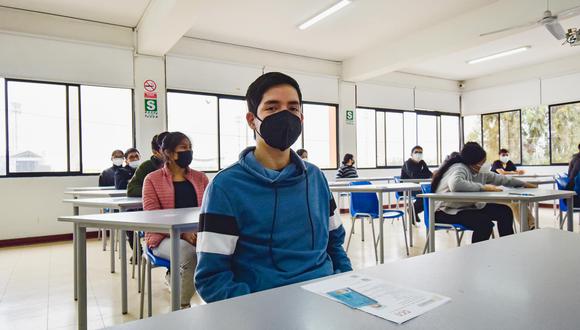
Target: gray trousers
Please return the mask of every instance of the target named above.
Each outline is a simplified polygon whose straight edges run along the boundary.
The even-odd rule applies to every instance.
[[[194,246],[182,239],[179,241],[180,255],[180,261],[181,297],[181,305],[184,306],[189,305],[192,297],[195,291],[194,282],[194,273],[197,263],[196,250]],[[170,249],[171,241],[168,239],[163,239],[158,247],[152,249],[153,255],[166,259],[170,259]]]

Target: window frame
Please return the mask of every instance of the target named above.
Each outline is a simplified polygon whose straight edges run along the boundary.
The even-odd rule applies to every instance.
[[[573,104],[580,104],[580,100],[577,101],[552,104],[547,105],[548,109],[548,121],[549,143],[549,148],[550,166],[567,166],[570,164],[566,163],[555,163],[553,162],[552,147],[552,107],[563,106]],[[546,165],[525,165],[528,166],[548,166]]]
[[[101,173],[83,173],[82,124],[82,107],[81,103],[82,95],[81,86],[107,87],[116,88],[120,87],[105,86],[54,81],[48,81],[33,79],[27,79],[4,77],[4,103],[5,133],[6,161],[6,175],[0,175],[0,179],[5,178],[40,177],[61,177],[84,176],[94,176]],[[65,121],[66,129],[67,170],[68,171],[42,172],[10,172],[10,142],[9,138],[10,134],[9,126],[8,101],[8,82],[14,82],[57,85],[65,87],[65,91],[66,107],[65,111],[66,117]],[[74,87],[78,88],[78,107],[79,161],[79,171],[70,171],[71,165],[70,114],[69,87]],[[133,88],[122,88],[131,90],[131,105],[132,147],[136,146],[135,113],[135,102],[134,100],[135,92]]]

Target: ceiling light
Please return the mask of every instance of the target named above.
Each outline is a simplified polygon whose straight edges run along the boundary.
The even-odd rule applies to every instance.
[[[465,63],[469,64],[474,64],[482,62],[499,58],[519,53],[529,50],[532,46],[524,46],[518,48],[509,50],[494,54],[470,60],[469,60]]]
[[[352,0],[342,0],[332,6],[319,14],[311,18],[305,22],[298,26],[299,30],[304,30],[320,21],[336,12],[350,4],[351,4]]]

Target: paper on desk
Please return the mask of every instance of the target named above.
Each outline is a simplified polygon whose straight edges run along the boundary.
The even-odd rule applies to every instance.
[[[341,276],[302,286],[302,288],[351,307],[388,320],[400,324],[427,312],[450,301],[451,298],[432,293],[400,286],[367,276],[354,274],[346,274]]]

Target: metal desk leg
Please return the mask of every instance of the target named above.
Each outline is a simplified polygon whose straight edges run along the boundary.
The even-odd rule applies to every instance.
[[[382,192],[378,192],[379,206],[379,227],[380,235],[379,233],[380,239],[380,253],[379,260],[380,264],[384,264],[384,231],[383,227],[384,219],[383,198],[383,196]]]
[[[138,244],[137,239],[138,241],[138,233],[137,231],[133,231],[133,245],[132,264],[132,279],[136,278],[135,277],[135,266],[137,262],[137,258]]]
[[[430,222],[429,220],[428,237],[428,252],[433,253],[431,252],[435,252],[435,219],[434,202],[433,198],[429,198],[429,216]]]
[[[540,223],[539,218],[539,202],[538,202],[534,204],[535,206],[534,212],[535,216],[535,229],[540,229],[539,224]]]
[[[528,225],[527,219],[528,217],[528,203],[523,201],[520,201],[519,205],[520,209],[520,232],[524,232],[529,230]]]
[[[115,273],[115,231],[114,229],[110,229],[110,271],[111,273]]]
[[[127,262],[126,247],[126,243],[124,239],[120,240],[119,252],[121,259],[121,269],[122,303],[122,314],[127,314],[128,309],[127,304]],[[125,230],[120,230],[120,237],[125,238]]]
[[[103,251],[106,251],[107,237],[107,230],[103,228],[104,229],[100,229],[102,232],[102,247]]]
[[[78,299],[78,284],[77,280],[78,274],[77,263],[76,263],[78,251],[77,248],[77,240],[76,236],[77,236],[78,225],[74,224],[73,227],[73,268],[74,296],[74,300],[77,301]],[[77,206],[73,207],[73,215],[77,216],[78,214],[79,216],[79,208],[80,207]]]
[[[409,239],[409,243],[410,247],[413,247],[413,230],[412,232],[413,227],[414,217],[414,212],[409,218],[408,216],[408,221]],[[412,196],[410,191],[406,191],[406,198],[408,198],[409,202],[409,203],[411,206],[410,208],[412,209],[413,208],[411,204],[412,200],[410,196]]]
[[[573,232],[573,211],[574,201],[573,197],[571,197],[567,199],[567,204],[568,208],[566,216],[567,216],[567,229],[568,231]]]
[[[78,274],[78,302],[77,311],[78,329],[87,329],[87,276],[86,271],[87,267],[86,256],[86,228],[77,225],[76,243],[78,252],[76,261]]]
[[[170,253],[171,293],[171,305],[172,311],[176,311],[180,309],[180,272],[179,261],[180,263],[179,254],[179,246],[180,234],[178,230],[172,228],[170,235],[171,244]]]

